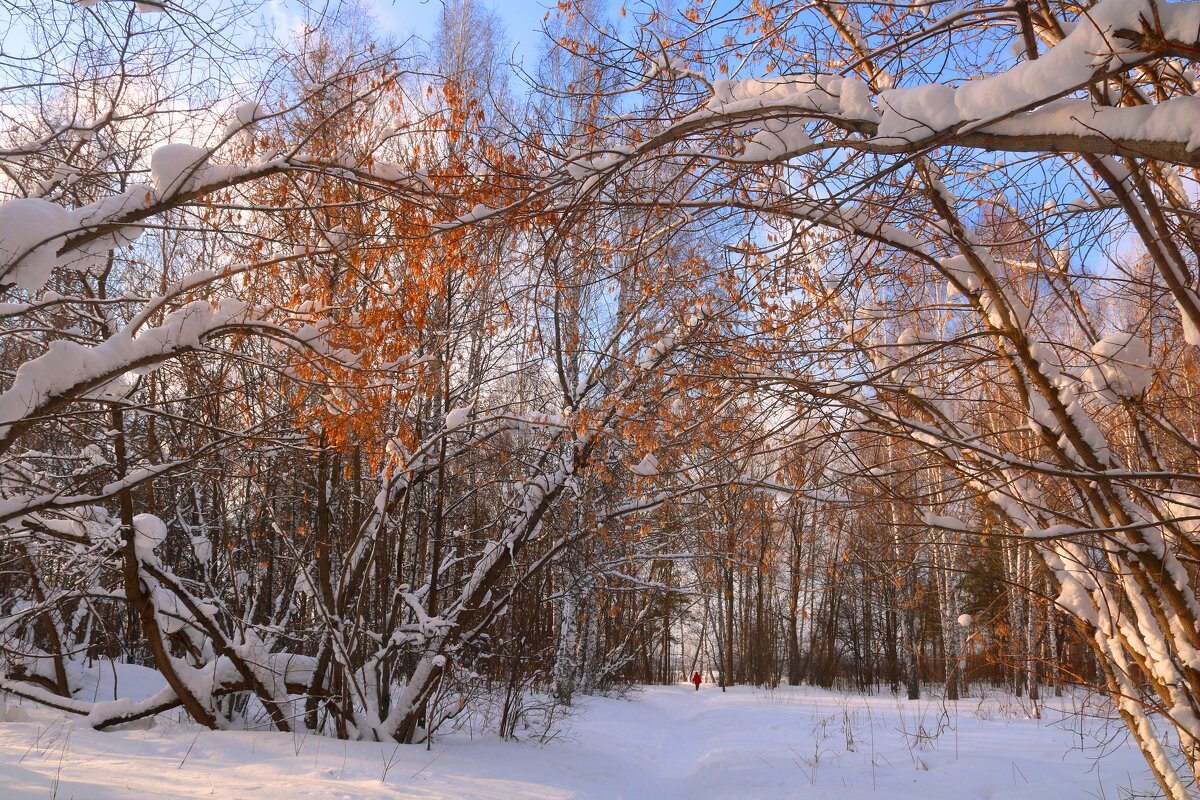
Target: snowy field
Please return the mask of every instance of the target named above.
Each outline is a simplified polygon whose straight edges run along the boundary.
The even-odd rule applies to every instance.
[[[0,731],[0,797],[93,800],[116,798],[285,798],[289,800],[392,798],[478,800],[585,798],[701,799],[710,798],[917,798],[924,800],[1118,798],[1154,796],[1142,762],[1115,726],[1089,721],[1081,735],[1079,721],[1048,708],[1042,721],[1029,719],[1013,698],[975,698],[945,705],[936,700],[914,703],[889,696],[865,698],[807,689],[758,690],[740,687],[724,694],[707,684],[697,693],[689,686],[646,688],[627,699],[583,698],[567,720],[554,723],[549,743],[501,741],[463,732],[437,740],[432,749],[340,741],[311,736],[258,732],[211,732],[169,719],[139,729],[99,733],[56,713],[9,704]],[[1069,708],[1075,700],[1055,701]]]

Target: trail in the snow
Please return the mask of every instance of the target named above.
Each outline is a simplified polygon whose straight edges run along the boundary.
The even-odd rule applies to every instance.
[[[18,722],[0,723],[0,799],[57,798],[64,800],[117,800],[212,797],[261,800],[372,800],[389,797],[416,800],[621,800],[853,800],[860,797],[887,800],[1057,800],[1123,796],[1122,790],[1142,790],[1151,786],[1139,755],[1124,743],[1082,752],[1078,744],[1096,744],[1104,728],[1080,735],[1050,711],[1042,721],[1025,718],[1019,702],[1001,697],[948,704],[899,700],[888,695],[866,698],[807,689],[757,690],[738,686],[725,694],[707,684],[697,693],[689,686],[647,688],[628,699],[581,698],[566,727],[548,744],[506,742],[462,733],[442,738],[432,749],[339,741],[321,737],[246,731],[211,732],[164,719],[151,728],[100,733],[45,710],[19,708]]]
[[[772,762],[761,755],[764,720],[747,718],[745,704],[714,688],[706,687],[702,693],[683,689],[673,692],[658,691],[644,694],[625,715],[630,747],[629,769],[624,772],[624,789],[627,797],[664,798],[690,798],[710,796],[747,796],[751,793],[777,797],[796,790],[797,772],[791,763]]]

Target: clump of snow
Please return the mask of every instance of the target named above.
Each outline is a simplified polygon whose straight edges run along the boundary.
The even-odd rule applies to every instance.
[[[240,131],[249,131],[256,127],[257,122],[267,116],[267,113],[259,103],[251,101],[239,104],[233,110],[232,118],[226,129],[226,135],[230,136]]]
[[[44,286],[54,267],[58,248],[62,242],[62,236],[73,227],[69,212],[57,204],[35,198],[19,198],[0,204],[0,283],[12,283],[29,292],[36,292]]]
[[[191,537],[191,544],[197,560],[202,563],[208,563],[212,557],[212,544],[208,538],[202,534]]]
[[[1112,395],[1123,398],[1136,397],[1148,388],[1153,378],[1148,347],[1143,340],[1133,334],[1120,333],[1105,336],[1094,344],[1091,351],[1095,364],[1085,370],[1084,377],[1095,391],[1105,396]]]
[[[180,632],[187,626],[192,617],[191,613],[174,593],[159,586],[154,588],[152,596],[154,606],[158,613],[157,618],[160,629],[168,635]]]
[[[655,455],[651,453],[646,455],[639,463],[631,467],[631,471],[639,475],[648,477],[658,474],[658,461]]]
[[[820,74],[802,74],[769,78],[751,78],[740,80],[719,80],[714,83],[713,96],[707,104],[708,110],[720,114],[733,114],[762,108],[768,105],[781,105],[802,112],[825,113],[869,121],[877,121],[880,114],[871,106],[868,88],[862,81],[854,78]]]
[[[177,190],[181,190],[189,175],[200,170],[211,154],[207,149],[179,143],[165,145],[156,149],[151,156],[151,175],[153,182],[159,193],[165,195]]]
[[[968,627],[972,625],[974,621],[972,615],[964,613],[957,616],[957,622],[960,627]]]
[[[194,189],[204,183],[212,183],[236,176],[241,170],[231,165],[214,163],[210,160],[213,152],[209,149],[181,143],[172,143],[157,148],[151,156],[151,178],[161,197],[169,196],[177,192]]]
[[[103,226],[111,226],[112,222],[147,207],[153,202],[154,194],[150,186],[135,184],[119,194],[108,196],[88,205],[77,208],[69,212],[76,229],[83,230]],[[109,232],[65,253],[58,259],[57,268],[81,272],[90,272],[98,268],[103,269],[109,253],[113,250],[130,244],[142,234],[143,228],[137,225],[126,225],[113,229]]]
[[[927,84],[927,85],[893,89],[882,92],[880,96],[880,104],[886,110],[879,130],[880,136],[914,140],[923,138],[933,132],[949,128],[960,120],[961,116],[956,104],[956,92],[953,87],[942,84]]]
[[[265,112],[259,104],[255,102],[247,102],[239,105],[235,108],[234,113],[235,119],[243,126],[249,126],[265,116]]]
[[[167,525],[159,518],[153,514],[143,513],[135,516],[133,520],[134,538],[134,545],[139,557],[146,559],[154,558],[154,549],[164,542],[167,536]]]
[[[962,255],[956,255],[939,260],[939,265],[953,280],[947,282],[947,297],[953,297],[959,294],[958,287],[955,282],[964,286],[970,291],[978,291],[981,285],[978,277],[971,267],[966,257]]]
[[[455,430],[463,425],[468,419],[473,408],[473,405],[452,408],[447,414],[445,420],[445,426],[447,431]]]
[[[804,149],[813,143],[802,125],[793,123],[788,120],[768,118],[764,120],[763,127],[746,145],[739,160],[755,162],[775,160]]]
[[[1197,534],[1200,533],[1200,496],[1181,492],[1167,492],[1159,502],[1164,517],[1172,521],[1185,534],[1194,540],[1200,538]]]
[[[1180,312],[1182,329],[1185,341],[1190,345],[1196,347],[1200,347],[1200,332],[1177,301],[1177,306]]]
[[[854,312],[854,317],[850,324],[850,333],[855,334],[862,334],[868,337],[868,341],[873,342],[878,341],[878,337],[883,328],[878,323],[888,317],[888,313],[880,307],[870,304],[862,304]]]
[[[296,575],[295,584],[295,590],[298,594],[310,597],[317,597],[318,594],[309,577],[307,572],[302,568]]]
[[[922,517],[923,522],[930,526],[952,531],[956,531],[967,532],[971,530],[964,522],[957,517],[953,516],[935,514],[931,512],[926,512]]]

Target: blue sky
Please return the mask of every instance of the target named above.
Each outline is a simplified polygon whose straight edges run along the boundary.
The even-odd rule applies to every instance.
[[[529,66],[536,60],[542,40],[541,27],[547,11],[556,7],[554,0],[481,0],[482,5],[495,12],[504,24],[508,45],[515,58]],[[429,41],[435,33],[442,8],[442,0],[368,0],[386,34],[402,38],[411,33]]]

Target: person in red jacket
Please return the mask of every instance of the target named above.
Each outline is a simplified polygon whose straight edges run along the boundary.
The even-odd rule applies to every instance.
[[[691,680],[695,687],[697,692],[701,683],[701,678],[700,674],[697,670],[692,676]]]

